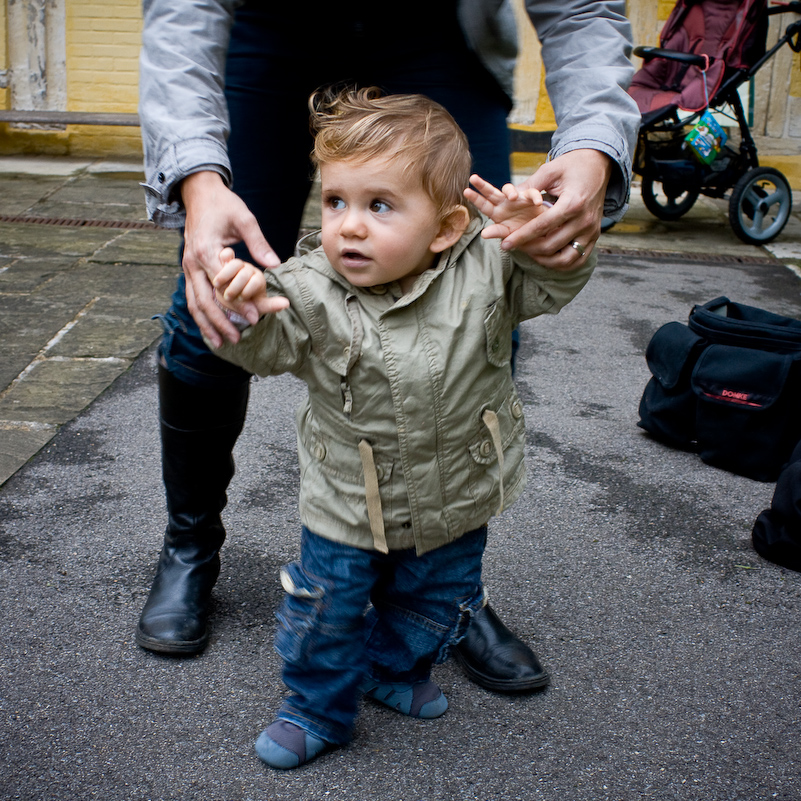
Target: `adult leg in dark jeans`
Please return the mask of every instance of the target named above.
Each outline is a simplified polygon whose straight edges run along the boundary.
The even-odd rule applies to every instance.
[[[220,516],[225,505],[227,487],[234,473],[232,450],[245,422],[250,375],[210,353],[187,307],[184,276],[180,276],[171,307],[164,317],[165,333],[159,349],[159,397],[163,475],[167,501],[168,520],[154,582],[137,626],[136,639],[141,648],[182,657],[204,650],[209,638],[208,621],[212,589],[220,571],[219,551],[226,536]],[[260,40],[260,30],[243,22],[235,27],[229,58],[227,97],[234,127],[229,141],[237,189],[259,219],[264,234],[282,260],[291,256],[310,182],[307,84],[295,87],[285,83],[274,96],[266,97],[252,86],[269,85],[268,76],[254,71],[272,64],[254,57],[256,53],[279,43]],[[248,133],[251,122],[261,127]]]
[[[311,30],[284,18],[289,11],[256,3],[242,8],[235,23],[226,74],[227,94],[232,127],[229,145],[235,189],[258,219],[266,238],[283,260],[292,252],[310,182],[307,97],[318,86],[344,80],[379,86],[390,92],[425,92],[451,110],[470,140],[477,172],[498,186],[509,180],[508,139],[505,120],[509,100],[467,50],[453,22],[454,35],[447,39],[438,34],[427,42],[416,36],[406,36],[399,25],[392,40],[371,35],[369,18],[356,26],[342,21],[340,14]],[[496,691],[518,692],[544,687],[548,679],[532,651],[509,631],[488,606],[480,611],[455,653],[470,678]],[[173,639],[155,648],[154,617],[150,600],[140,623],[139,645],[172,653],[192,653],[205,646],[208,597],[218,569],[215,556],[224,536],[221,525],[215,536],[203,536],[215,558],[202,549],[206,577],[191,584],[192,599],[164,590],[158,594],[174,603],[176,621],[165,626],[164,604],[160,604],[160,628],[177,630],[182,617],[194,617],[193,629],[205,632],[183,647]],[[173,427],[192,432],[199,445],[192,464],[218,486],[206,493],[220,513],[230,475],[209,463],[230,463],[230,451],[225,457],[214,449],[202,450],[206,429]],[[216,383],[218,419],[230,421],[229,432],[241,426],[239,394],[242,388],[223,371]],[[174,558],[160,573],[160,586],[184,586],[186,570],[200,571]],[[181,319],[181,331],[196,332],[190,319]],[[170,494],[183,496],[174,483],[166,484],[170,508]],[[178,377],[196,387],[191,370]],[[304,31],[303,40],[291,41],[298,30]],[[358,62],[346,56],[358,52]],[[335,37],[330,28],[342,26]],[[204,359],[216,359],[206,351]],[[165,450],[165,465],[171,460]]]

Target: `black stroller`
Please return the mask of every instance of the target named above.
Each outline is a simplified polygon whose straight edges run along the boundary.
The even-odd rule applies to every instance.
[[[730,189],[729,220],[734,233],[747,244],[762,245],[774,239],[784,228],[792,207],[792,192],[784,175],[776,169],[759,166],[757,151],[738,90],[786,43],[795,52],[801,51],[801,19],[790,23],[777,43],[766,53],[768,16],[789,12],[801,14],[801,2],[795,1],[767,9],[767,0],[679,0],[663,29],[659,47],[636,47],[633,53],[646,61],[636,74],[629,92],[641,108],[642,118],[633,171],[642,177],[642,199],[648,211],[665,221],[677,220],[689,211],[700,195],[722,199]],[[705,162],[687,147],[687,134],[695,127],[709,137],[707,121],[717,128],[713,120],[703,114],[710,108],[737,123],[741,139],[737,148],[725,143],[725,134],[713,142],[715,152]],[[691,112],[680,117],[679,111]]]

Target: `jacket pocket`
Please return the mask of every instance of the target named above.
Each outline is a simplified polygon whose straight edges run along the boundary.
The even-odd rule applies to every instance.
[[[486,338],[487,356],[490,363],[497,367],[502,367],[511,363],[512,351],[512,335],[513,325],[504,300],[500,299],[490,306],[484,319]]]
[[[342,483],[364,489],[364,477],[362,464],[358,449],[358,440],[354,439],[354,444],[340,442],[312,425],[301,433],[301,441],[313,463],[317,465],[320,470],[338,483]],[[374,453],[379,485],[385,484],[390,480],[394,465],[393,460],[383,457],[378,453]]]
[[[498,448],[493,433],[485,423],[481,422],[479,432],[468,442],[469,464],[469,486],[471,495],[475,503],[481,508],[493,504],[497,507],[501,494],[502,482],[505,496],[509,498],[519,478],[523,458],[524,438],[524,423],[523,404],[514,390],[497,405],[489,404],[482,409],[482,416],[489,408],[497,418],[497,435],[500,441],[500,448],[503,458],[503,476],[500,471]]]
[[[367,523],[367,506],[364,471],[359,451],[359,441],[355,431],[353,443],[345,442],[322,431],[309,411],[298,418],[299,444],[299,456],[301,473],[300,492],[300,506],[315,516],[338,521],[339,525],[361,527]],[[392,513],[394,461],[377,450],[373,453],[385,522]]]

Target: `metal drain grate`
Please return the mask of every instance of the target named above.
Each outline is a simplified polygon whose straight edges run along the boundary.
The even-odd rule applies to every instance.
[[[65,227],[90,227],[137,230],[166,230],[149,221],[101,220],[68,218],[42,217],[26,215],[0,215],[0,223],[47,225]]]
[[[729,254],[693,253],[621,248],[597,247],[596,252],[600,255],[625,256],[673,261],[684,261],[718,263],[766,264],[776,264],[778,260],[770,256],[753,256]],[[149,221],[108,220],[44,217],[28,215],[0,215],[0,223],[44,225],[66,227],[90,227],[135,230],[168,230]],[[300,229],[301,236],[316,229]]]
[[[596,252],[600,255],[625,256],[642,258],[657,259],[674,262],[679,261],[717,263],[765,264],[771,264],[775,265],[780,262],[775,258],[770,256],[754,256],[730,254],[704,253],[693,253],[621,248],[597,247]]]

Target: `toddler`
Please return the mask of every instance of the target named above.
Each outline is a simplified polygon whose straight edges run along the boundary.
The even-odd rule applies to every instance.
[[[300,240],[297,257],[267,273],[222,251],[223,268],[214,281],[218,301],[243,328],[238,344],[224,344],[215,352],[259,376],[291,372],[306,382],[310,393],[297,414],[302,532],[300,558],[280,571],[286,597],[279,611],[275,646],[284,663],[283,678],[291,693],[255,745],[259,757],[273,768],[293,768],[350,739],[360,699],[364,695],[408,716],[435,719],[447,710],[447,699],[431,678],[432,666],[445,658],[484,601],[480,570],[489,519],[519,498],[524,486],[524,420],[510,370],[512,331],[519,322],[543,313],[556,313],[580,291],[592,273],[593,257],[574,269],[545,269],[523,251],[503,251],[498,241],[539,214],[542,198],[507,185],[501,191],[471,173],[466,137],[443,107],[422,96],[382,96],[374,89],[315,95],[310,102],[315,139],[313,156],[322,180],[322,232]]]

